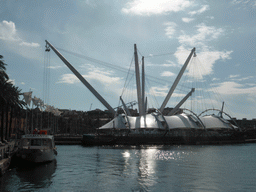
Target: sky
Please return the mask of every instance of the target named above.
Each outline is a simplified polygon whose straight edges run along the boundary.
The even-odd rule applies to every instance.
[[[148,107],[160,108],[171,86],[193,47],[197,48],[196,52],[166,107],[173,107],[194,87],[195,91],[182,107],[192,110],[197,114],[208,108],[220,109],[224,100],[224,111],[233,117],[251,119],[256,117],[256,78],[255,74],[256,52],[256,0],[211,0],[115,0],[111,1],[105,0],[42,1],[23,1],[9,0],[0,2],[0,55],[3,55],[10,81],[17,86],[24,92],[33,91],[32,97],[40,98],[55,108],[86,111],[97,109],[105,110],[106,109],[95,97],[74,75],[57,56],[53,51],[45,52],[45,40],[49,41],[81,74],[110,105],[114,108],[120,105],[120,95],[126,103],[136,100],[136,94],[134,76],[134,43],[137,47],[141,68],[141,57],[145,56],[146,94],[148,98]]]

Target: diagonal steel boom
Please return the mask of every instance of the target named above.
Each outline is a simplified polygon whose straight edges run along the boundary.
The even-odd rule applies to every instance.
[[[63,57],[55,47],[46,40],[45,40],[46,42],[50,47],[56,54],[67,66],[76,76],[94,95],[114,116],[116,112],[115,111],[101,95],[92,87],[72,65]]]

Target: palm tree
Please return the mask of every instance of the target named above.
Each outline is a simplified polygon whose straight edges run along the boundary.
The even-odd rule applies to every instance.
[[[0,57],[0,77],[1,79],[0,80],[2,80],[2,77],[6,79],[9,79],[8,75],[5,73],[6,67],[4,67],[8,64],[5,64],[3,60],[3,56],[1,54]]]
[[[21,90],[17,87],[16,87],[13,85],[11,83],[8,89],[9,97],[10,98],[7,103],[8,109],[7,107],[6,113],[10,112],[9,127],[8,126],[7,127],[8,123],[6,119],[6,138],[10,138],[11,134],[11,126],[12,120],[14,109],[23,108],[21,107],[25,106],[25,102],[24,102],[18,99],[21,94]],[[8,133],[8,129],[9,131],[9,136]]]
[[[0,101],[1,117],[1,132],[0,137],[1,135],[1,140],[3,143],[4,126],[4,109],[6,101],[5,94],[5,89],[7,81],[9,78],[7,74],[5,73],[6,67],[5,67],[6,65],[3,60],[3,56],[1,54],[0,56],[0,91],[1,89],[0,94]]]
[[[0,57],[0,90],[3,90],[1,91],[0,92],[0,102],[4,100],[5,100],[3,91],[4,89],[4,87],[9,78],[5,71],[6,69],[6,67],[4,67],[8,64],[5,64],[3,60],[3,56],[1,54]]]
[[[4,63],[2,54],[1,56],[0,54],[0,103],[1,121],[1,125],[0,130],[1,128],[0,134],[2,143],[4,140],[4,118],[5,120],[5,139],[8,139],[10,136],[10,127],[11,125],[13,108],[21,108],[25,104],[24,102],[19,100],[19,96],[21,91],[18,87],[15,87],[12,83],[8,82],[9,78],[7,74],[5,73],[6,67],[4,66],[8,65]],[[10,111],[10,121],[8,121],[8,114]],[[8,132],[8,123],[9,125],[9,135]]]

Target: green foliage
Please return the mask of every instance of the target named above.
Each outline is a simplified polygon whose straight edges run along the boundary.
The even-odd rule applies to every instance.
[[[0,55],[0,109],[1,109],[7,104],[8,104],[14,107],[21,107],[25,104],[24,102],[19,100],[19,96],[21,93],[21,89],[20,89],[9,82],[9,78],[5,71],[6,69],[6,65],[8,65],[4,63],[3,57],[4,56]]]

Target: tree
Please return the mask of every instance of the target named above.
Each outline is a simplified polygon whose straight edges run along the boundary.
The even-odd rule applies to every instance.
[[[25,104],[23,101],[19,100],[19,95],[21,94],[21,90],[17,87],[16,87],[11,83],[9,82],[9,78],[5,71],[6,69],[5,65],[8,65],[4,63],[3,57],[4,56],[0,55],[0,102],[1,122],[0,120],[1,124],[0,130],[1,128],[0,134],[2,143],[4,140],[4,119],[5,121],[5,139],[9,139],[10,133],[8,135],[8,128],[10,130],[11,122],[11,118],[9,122],[8,119],[9,116],[8,114],[10,111],[10,116],[12,119],[12,113],[14,108],[20,108],[24,106]],[[10,126],[7,125],[9,124]]]

